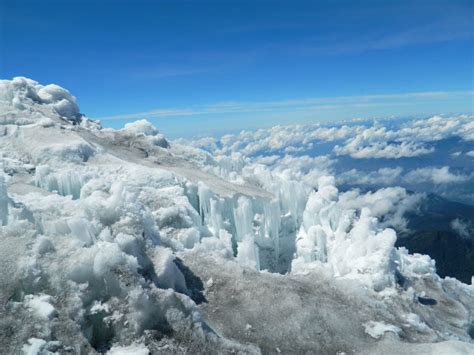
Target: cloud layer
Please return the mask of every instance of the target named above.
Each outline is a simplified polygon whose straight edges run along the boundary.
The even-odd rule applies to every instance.
[[[327,172],[335,175],[339,184],[367,188],[374,187],[401,186],[418,191],[437,193],[447,197],[474,203],[474,192],[473,188],[474,168],[471,161],[474,148],[474,117],[462,115],[450,117],[436,116],[424,119],[400,120],[356,121],[335,125],[324,125],[320,124],[277,126],[271,128],[252,131],[243,131],[238,134],[223,136],[219,138],[208,137],[192,141],[193,145],[210,151],[219,156],[232,156],[236,154],[257,163],[272,167],[306,166],[306,171],[310,170],[311,164],[318,164]],[[313,160],[319,158],[319,163]]]

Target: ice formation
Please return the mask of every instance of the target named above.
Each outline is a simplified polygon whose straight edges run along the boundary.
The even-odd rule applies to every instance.
[[[441,280],[436,274],[434,262],[428,256],[408,254],[407,250],[394,248],[396,233],[390,226],[403,223],[403,211],[417,199],[400,188],[383,189],[371,194],[356,190],[340,193],[335,178],[327,172],[331,162],[323,158],[286,157],[270,167],[239,153],[213,155],[199,149],[168,141],[148,120],[130,123],[120,130],[105,129],[81,114],[74,98],[68,91],[55,85],[44,86],[24,77],[0,81],[0,139],[2,172],[0,176],[0,228],[2,243],[1,315],[0,344],[7,353],[41,354],[70,352],[79,353],[107,352],[111,354],[261,352],[260,343],[221,331],[203,315],[199,305],[205,301],[204,286],[196,273],[215,273],[205,285],[211,291],[217,287],[213,277],[233,277],[246,272],[256,279],[251,284],[258,288],[259,280],[271,280],[284,286],[298,281],[310,289],[315,277],[337,283],[357,284],[389,314],[390,307],[403,311],[405,325],[384,325],[383,318],[356,325],[361,332],[380,339],[387,332],[403,334],[412,342],[462,341],[461,349],[474,349],[469,344],[473,321],[473,288],[452,279]],[[430,291],[449,301],[456,314],[444,319],[444,311],[434,312],[418,306],[417,299],[430,299],[424,290]],[[332,338],[334,348],[348,348],[341,339]],[[245,330],[246,337],[262,328],[252,326]],[[304,299],[300,308],[291,305],[296,313],[305,311]],[[319,132],[343,137],[345,132]],[[279,148],[279,140],[272,140],[272,147]],[[356,349],[362,353],[367,339]],[[216,263],[203,270],[199,257],[203,264]],[[333,334],[339,330],[331,328],[327,332]],[[380,315],[372,308],[374,318]],[[234,267],[236,272],[224,273]],[[415,329],[411,336],[407,329]]]

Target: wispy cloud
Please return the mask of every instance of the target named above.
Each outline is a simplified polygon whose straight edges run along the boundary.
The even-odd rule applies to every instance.
[[[138,71],[133,71],[132,76],[137,78],[158,79],[173,77],[186,76],[204,74],[217,70],[211,67],[192,68],[176,67],[177,68],[169,67],[158,67],[156,68],[152,68],[142,69]]]
[[[207,75],[232,71],[240,67],[244,67],[255,62],[255,61],[262,53],[260,49],[249,49],[247,50],[222,52],[224,51],[212,51],[173,53],[164,61],[167,63],[159,63],[161,58],[156,58],[140,54],[149,61],[155,61],[157,63],[149,66],[133,67],[128,70],[128,75],[133,78],[140,79],[161,79],[201,75],[205,74]]]
[[[434,43],[439,43],[470,39],[474,37],[474,30],[472,26],[472,19],[465,21],[461,19],[457,22],[451,22],[433,23],[426,25],[408,28],[401,30],[389,32],[382,32],[366,33],[353,36],[337,37],[332,38],[329,42],[327,38],[307,40],[295,46],[295,51],[302,54],[313,55],[332,55],[360,53],[377,50],[396,49],[412,46]]]
[[[253,102],[223,102],[206,105],[196,105],[188,107],[174,108],[161,108],[144,112],[132,113],[99,117],[100,120],[115,120],[153,118],[162,118],[180,116],[193,116],[198,115],[221,114],[249,113],[270,112],[303,111],[334,110],[345,108],[368,107],[376,107],[399,106],[412,104],[420,100],[430,100],[457,99],[461,98],[472,99],[474,96],[474,91],[463,91],[443,92],[417,92],[397,94],[364,95],[352,96],[322,97],[275,101]]]

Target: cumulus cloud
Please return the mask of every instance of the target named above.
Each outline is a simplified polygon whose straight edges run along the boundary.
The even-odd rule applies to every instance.
[[[412,184],[420,184],[428,182],[435,184],[441,184],[460,183],[469,180],[469,176],[454,173],[450,172],[450,168],[447,166],[439,168],[433,167],[421,168],[413,170],[406,174],[403,178],[405,182]]]
[[[453,117],[434,116],[428,119],[422,119],[407,123],[400,130],[399,134],[403,137],[409,137],[424,142],[432,142],[437,141],[451,137],[459,137],[466,141],[474,140],[474,122],[472,116],[462,115]]]
[[[337,155],[349,155],[354,158],[360,159],[367,158],[377,158],[396,159],[406,157],[414,157],[427,154],[434,152],[434,148],[429,148],[413,143],[402,142],[399,144],[391,144],[385,141],[379,141],[366,144],[359,139],[355,138],[343,147],[335,146],[334,150]]]
[[[466,124],[461,128],[459,133],[463,138],[464,140],[469,141],[474,141],[474,121],[470,121],[472,122]]]
[[[360,185],[392,185],[397,183],[400,179],[402,173],[404,169],[401,167],[396,167],[394,168],[381,168],[377,170],[368,172],[355,169],[353,169],[343,172],[337,176],[338,182],[343,184]]]
[[[365,194],[361,194],[359,190],[351,190],[344,193],[339,196],[339,202],[344,208],[356,210],[364,207],[369,209],[372,215],[380,219],[383,227],[392,227],[398,230],[406,230],[407,223],[404,217],[405,213],[416,209],[423,198],[425,194],[409,194],[404,188],[398,187],[381,188],[374,192],[369,192]]]
[[[430,147],[429,143],[450,137],[457,136],[465,140],[470,140],[474,139],[474,124],[472,124],[472,118],[467,116],[449,117],[434,116],[428,119],[411,121],[403,125],[398,130],[390,130],[385,127],[378,124],[358,131],[356,135],[350,138],[341,146],[335,146],[334,150],[337,155],[349,155],[354,158],[389,158],[396,159],[406,157],[415,157],[435,152],[434,147]]]
[[[218,139],[211,137],[202,138],[189,142],[194,146],[221,154],[227,154],[238,151],[248,156],[256,156],[270,152],[274,152],[283,151],[290,154],[303,152],[315,148],[314,143],[337,142],[355,135],[363,128],[360,126],[352,126],[344,125],[336,127],[325,127],[318,124],[308,124],[306,125],[292,125],[282,126],[278,125],[270,128],[260,129],[253,131],[241,131],[238,135],[231,134],[225,135]]]
[[[423,119],[364,121],[360,119],[342,124],[315,124],[276,126],[271,128],[226,135],[220,138],[203,138],[190,143],[196,147],[202,148],[217,156],[230,156],[237,152],[250,161],[270,166],[276,165],[285,166],[281,161],[285,156],[292,157],[290,164],[297,166],[301,164],[306,165],[304,157],[326,156],[332,163],[328,165],[314,162],[318,168],[310,185],[323,173],[335,175],[338,183],[358,187],[403,186],[422,191],[435,193],[469,203],[474,200],[469,182],[474,178],[474,169],[468,165],[464,165],[462,173],[453,169],[452,161],[456,160],[458,165],[473,155],[474,121],[472,116],[460,115],[451,117],[437,116]],[[446,190],[446,184],[450,184],[450,189]]]
[[[214,153],[223,154],[238,151],[247,156],[255,156],[282,151],[289,154],[302,154],[307,151],[313,152],[319,148],[318,143],[331,145],[334,153],[339,156],[347,155],[356,159],[380,158],[391,159],[409,158],[426,155],[435,152],[434,142],[452,137],[458,137],[463,140],[468,141],[474,140],[474,123],[471,116],[447,117],[435,116],[428,119],[411,120],[394,128],[389,128],[390,124],[385,121],[365,125],[359,124],[325,126],[317,124],[278,126],[266,129],[259,129],[255,131],[243,131],[236,135],[226,135],[219,139],[213,138],[200,139],[193,142],[195,146],[213,151]]]
[[[461,236],[466,238],[471,236],[472,235],[473,235],[472,225],[468,222],[462,220],[458,218],[452,220],[450,224],[451,228],[457,233]]]

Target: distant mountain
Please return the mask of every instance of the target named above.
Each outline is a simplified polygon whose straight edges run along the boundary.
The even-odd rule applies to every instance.
[[[453,221],[457,219],[469,226],[474,226],[474,206],[451,201],[434,194],[429,194],[423,201],[418,209],[407,214],[409,232],[399,232],[396,245],[406,247],[410,252],[430,255],[436,262],[437,273],[442,277],[449,276],[454,277],[466,283],[471,283],[471,278],[474,274],[474,236],[472,229],[467,231],[470,235],[462,235],[452,227]]]

